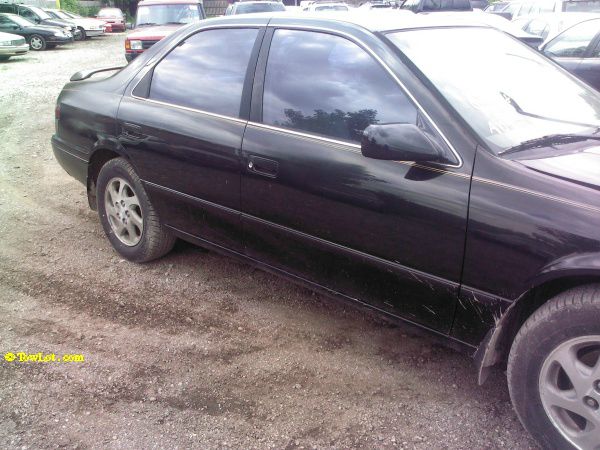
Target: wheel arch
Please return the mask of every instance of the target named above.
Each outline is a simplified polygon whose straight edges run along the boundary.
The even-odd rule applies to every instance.
[[[572,255],[560,259],[544,267],[530,283],[530,288],[517,298],[507,310],[496,320],[495,325],[487,334],[474,355],[479,384],[483,384],[489,374],[491,367],[506,362],[513,340],[523,323],[541,306],[559,294],[575,287],[600,282],[600,252]]]
[[[98,175],[103,165],[110,160],[121,157],[124,157],[131,164],[130,160],[126,154],[122,146],[117,142],[113,140],[105,139],[107,140],[99,140],[95,145],[93,149],[88,163],[87,188],[88,204],[92,210],[97,210],[96,189],[96,183]]]

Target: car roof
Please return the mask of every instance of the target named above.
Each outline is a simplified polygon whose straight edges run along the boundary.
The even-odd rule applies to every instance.
[[[369,10],[364,10],[309,12],[301,12],[291,11],[244,14],[244,18],[249,19],[253,18],[276,19],[278,23],[289,22],[298,25],[304,25],[327,24],[328,21],[331,26],[342,23],[358,26],[373,32],[382,32],[396,30],[423,28],[456,27],[472,26],[477,27],[491,27],[470,14],[457,15],[450,17],[437,16],[441,13],[429,14],[416,14],[409,10],[386,9],[385,11]],[[218,23],[238,22],[239,18],[235,16],[227,16],[208,20],[220,21]]]

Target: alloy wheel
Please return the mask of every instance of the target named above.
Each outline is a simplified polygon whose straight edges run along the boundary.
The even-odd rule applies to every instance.
[[[30,44],[33,50],[39,50],[43,47],[43,43],[42,39],[36,36],[35,36],[31,38]]]
[[[106,186],[104,200],[106,214],[114,235],[124,244],[128,246],[134,246],[138,244],[141,239],[144,225],[142,209],[137,195],[131,185],[125,180],[119,177],[115,177],[110,180]]]
[[[548,357],[543,364],[539,380],[539,391],[544,410],[558,431],[572,444],[578,448],[587,450],[591,449],[595,450],[600,449],[600,335],[594,335],[575,338],[567,341],[558,346]]]

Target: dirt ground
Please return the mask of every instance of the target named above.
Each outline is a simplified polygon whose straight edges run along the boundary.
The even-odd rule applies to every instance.
[[[83,354],[85,362],[0,362],[0,448],[420,448],[535,448],[511,408],[504,375],[499,370],[484,387],[477,386],[471,359],[365,313],[239,263],[183,243],[164,259],[141,266],[126,262],[114,253],[104,235],[96,214],[88,209],[83,186],[67,175],[54,160],[50,146],[55,100],[65,81],[78,70],[124,63],[122,33],[18,58],[0,64],[0,357],[7,352]]]

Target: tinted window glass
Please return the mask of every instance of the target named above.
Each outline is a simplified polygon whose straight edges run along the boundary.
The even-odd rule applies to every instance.
[[[548,55],[556,57],[582,57],[591,41],[600,30],[600,20],[590,20],[574,26],[566,31],[550,42],[544,51]]]
[[[417,117],[416,109],[399,87],[371,56],[355,44],[343,38],[322,33],[290,30],[276,30],[271,44],[265,82],[263,104],[263,121],[267,124],[310,132],[353,141],[360,141],[362,132],[368,125],[378,123],[416,123]]]
[[[242,91],[247,67],[258,29],[221,29],[201,32],[192,36],[171,51],[155,68],[150,91],[150,98],[174,104],[234,117],[239,116]]]
[[[38,18],[31,10],[24,8],[19,8],[19,15],[29,20],[34,21],[38,19]]]

